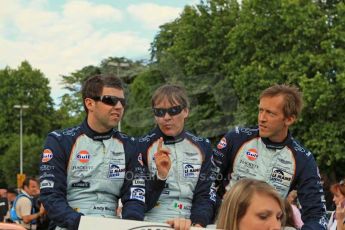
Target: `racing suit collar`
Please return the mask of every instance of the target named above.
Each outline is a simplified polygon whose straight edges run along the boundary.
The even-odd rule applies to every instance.
[[[182,132],[177,136],[168,136],[163,133],[158,126],[157,126],[155,130],[159,135],[159,136],[163,137],[164,143],[166,145],[173,144],[183,141],[185,137],[185,132],[183,129]]]
[[[104,140],[109,139],[113,136],[115,132],[118,132],[114,129],[111,129],[107,132],[103,133],[99,133],[91,129],[87,123],[87,122],[86,118],[82,124],[82,128],[85,130],[86,135],[94,140],[98,140],[100,141]]]
[[[262,140],[266,146],[266,148],[271,149],[282,149],[286,146],[290,144],[292,142],[292,138],[290,132],[288,132],[288,134],[284,141],[282,142],[273,142],[267,138],[261,137]]]

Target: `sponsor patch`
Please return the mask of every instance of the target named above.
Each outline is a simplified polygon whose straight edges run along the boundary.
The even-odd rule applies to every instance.
[[[215,149],[213,151],[213,155],[218,157],[223,158],[224,156],[225,155],[221,152]]]
[[[88,171],[93,169],[93,166],[76,165],[72,165],[72,171]]]
[[[133,186],[145,186],[145,180],[143,179],[134,179],[132,183]]]
[[[80,182],[72,183],[71,187],[76,188],[90,188],[90,184],[89,182],[79,181]]]
[[[216,190],[211,187],[210,191],[209,195],[210,193],[210,200],[213,200],[211,201],[216,202]]]
[[[270,178],[270,180],[274,182],[284,186],[289,187],[291,183],[293,175],[289,173],[284,171],[284,170],[277,168],[273,168],[272,171]]]
[[[90,155],[88,151],[84,150],[80,151],[76,156],[76,158],[79,162],[84,163],[88,163],[90,159]]]
[[[225,137],[223,137],[220,141],[217,146],[218,149],[222,149],[226,147],[227,146],[227,142]]]
[[[250,150],[249,148],[246,152],[246,155],[249,160],[254,161],[258,158],[258,153],[256,149],[252,148]]]
[[[111,179],[123,179],[125,176],[125,165],[119,164],[110,163],[109,166],[108,178]]]
[[[279,160],[282,164],[286,165],[291,164],[293,163],[291,161],[280,158],[278,158],[278,162]]]
[[[124,153],[125,152],[120,152],[110,151],[112,155],[117,156],[123,155]]]
[[[191,205],[189,203],[179,202],[178,200],[174,200],[170,207],[170,209],[188,210],[191,210]]]
[[[254,163],[248,162],[244,160],[240,159],[240,164],[244,166],[242,167],[253,169],[258,169],[258,165],[257,165]]]
[[[55,166],[47,165],[41,165],[40,167],[40,171],[48,171],[56,169],[55,168]]]
[[[188,156],[194,156],[199,154],[196,152],[183,152]]]
[[[40,182],[40,189],[47,188],[53,188],[54,186],[54,181],[48,180],[44,180]]]
[[[44,172],[39,178],[41,179],[50,177],[53,178],[56,176],[53,174],[49,174],[51,173]]]
[[[201,165],[199,164],[193,164],[187,163],[183,163],[183,173],[184,177],[189,178],[198,178],[201,169]]]
[[[43,152],[42,158],[42,162],[45,163],[49,161],[53,158],[53,152],[49,149],[44,149]]]
[[[136,187],[132,187],[131,190],[130,199],[135,199],[140,201],[145,202],[145,189]]]
[[[141,152],[138,156],[138,161],[142,167],[144,165],[143,162],[142,154]]]

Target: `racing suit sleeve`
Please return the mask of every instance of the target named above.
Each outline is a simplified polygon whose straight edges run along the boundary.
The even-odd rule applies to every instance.
[[[146,154],[142,154],[142,152],[146,152],[147,147],[147,143],[140,142],[136,141],[135,144],[135,148],[137,153],[133,159],[136,163],[135,163],[137,168],[138,166],[142,171],[141,175],[145,180],[145,212],[149,211],[150,210],[155,206],[159,199],[160,195],[162,192],[164,188],[166,180],[161,180],[157,178],[157,175],[151,175],[151,174],[148,168],[147,163]],[[134,179],[132,182],[133,186],[135,186],[136,182]]]
[[[147,184],[146,206],[146,212],[152,209],[156,205],[163,190],[165,185],[166,180],[161,180],[157,178],[157,175],[153,175],[155,176],[151,176],[147,177],[146,186]]]
[[[214,163],[213,164],[212,149],[209,144],[206,144],[205,149],[206,149],[204,162],[202,164],[200,173],[198,181],[194,191],[190,218],[193,224],[201,224],[204,228],[207,225],[212,223],[216,212],[218,201],[217,203],[218,198],[216,192],[215,183],[214,185],[216,174],[215,176],[216,171]]]
[[[226,191],[225,188],[229,182],[229,177],[232,170],[232,161],[233,163],[232,154],[233,156],[232,149],[233,147],[230,141],[235,139],[234,132],[229,132],[223,137],[222,138],[217,145],[213,150],[213,156],[215,165],[218,167],[218,174],[216,180],[217,193],[220,197],[224,197],[223,196]]]
[[[129,156],[128,167],[124,184],[122,190],[122,197],[123,207],[122,216],[124,219],[143,220],[145,212],[153,208],[158,200],[161,193],[165,185],[165,181],[158,180],[155,175],[152,179],[149,175],[148,168],[144,164],[142,157],[142,154],[138,153],[133,149],[125,153]]]
[[[309,159],[304,166],[299,178],[297,178],[297,187],[298,199],[302,207],[302,219],[304,223],[301,230],[323,230],[327,229],[327,225],[326,210],[324,200],[323,189],[320,180],[316,163],[313,157],[309,155]]]
[[[58,226],[66,228],[69,230],[77,230],[79,225],[81,214],[73,210],[69,205],[66,198],[67,178],[67,168],[69,150],[61,147],[62,139],[60,134],[54,132],[49,134],[46,140],[43,154],[41,155],[40,172],[40,199],[48,213],[49,218]]]

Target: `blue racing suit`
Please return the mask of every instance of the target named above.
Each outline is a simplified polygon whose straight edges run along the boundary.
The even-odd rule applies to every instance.
[[[296,189],[298,194],[298,199],[302,207],[302,219],[304,223],[302,230],[320,230],[326,229],[327,224],[326,211],[323,192],[317,165],[311,152],[298,143],[289,132],[286,139],[281,143],[273,143],[267,138],[263,138],[259,136],[259,130],[256,128],[237,128],[225,135],[220,141],[214,151],[214,161],[220,169],[220,173],[217,178],[219,185],[218,190],[220,197],[224,194],[225,188],[229,188],[237,181],[243,178],[252,178],[265,181],[277,189],[284,199],[291,190]]]
[[[212,223],[216,209],[216,201],[217,197],[214,183],[216,174],[216,168],[213,162],[212,155],[212,149],[208,140],[195,136],[188,132],[183,131],[179,136],[175,137],[165,136],[158,127],[147,135],[138,140],[139,150],[143,157],[144,164],[147,165],[151,175],[156,175],[157,171],[154,159],[154,155],[157,150],[159,137],[163,137],[164,143],[164,148],[168,148],[170,152],[170,159],[172,164],[162,193],[159,198],[158,202],[154,208],[146,213],[145,220],[157,222],[164,222],[169,219],[180,217],[191,219],[192,223],[197,223],[205,226]]]
[[[116,214],[116,209],[118,205],[118,200],[121,199],[123,206],[122,217],[128,219],[143,220],[146,208],[145,201],[146,186],[145,182],[146,170],[136,152],[134,139],[127,136],[113,129],[106,133],[97,133],[90,128],[85,120],[81,125],[60,131],[56,131],[49,133],[41,156],[40,173],[40,198],[45,208],[48,212],[48,216],[57,226],[73,230],[78,228],[81,215],[87,215],[100,216],[114,218]]]

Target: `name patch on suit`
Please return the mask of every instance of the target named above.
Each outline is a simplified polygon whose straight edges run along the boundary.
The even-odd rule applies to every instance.
[[[75,183],[72,183],[71,187],[72,186],[74,188],[90,188],[90,183],[88,182],[80,181]]]

